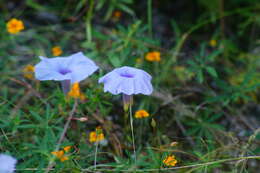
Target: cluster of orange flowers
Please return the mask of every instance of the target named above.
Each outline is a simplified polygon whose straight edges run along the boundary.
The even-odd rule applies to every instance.
[[[70,151],[71,147],[72,146],[67,146],[62,149],[63,150],[55,151],[51,152],[51,154],[52,154],[58,158],[61,162],[63,162],[70,159],[69,158],[67,155],[64,154]]]
[[[22,21],[14,18],[7,22],[7,31],[11,34],[16,34],[23,30],[24,30],[24,25]],[[89,137],[89,142],[94,143],[99,142],[105,139],[102,129],[98,126],[95,131],[90,132]],[[74,83],[71,88],[72,89],[68,92],[68,96],[74,98],[78,99],[85,100],[85,96],[81,92],[80,90],[79,83]],[[50,152],[52,154],[58,158],[62,163],[70,158],[65,154],[70,151],[71,147],[72,146],[64,146],[62,150]],[[148,61],[153,62],[157,62],[161,61],[160,52],[156,51],[154,51],[146,54],[145,59]],[[30,65],[28,65],[23,69],[24,77],[29,79],[33,79],[34,66]],[[177,160],[176,160],[174,155],[173,155],[166,157],[163,161],[163,163],[167,166],[174,166],[177,164]],[[150,116],[148,112],[144,110],[139,110],[135,112],[135,118],[145,118]],[[52,53],[54,56],[58,56],[62,54],[63,53],[61,47],[55,45],[52,49]],[[122,15],[121,11],[116,11],[113,13],[113,17],[117,20],[119,20]],[[210,44],[213,48],[217,44],[215,40],[210,40]]]
[[[82,101],[86,99],[85,95],[80,91],[79,83],[77,82],[73,84],[69,92],[68,91],[68,96],[73,98],[82,100]]]
[[[8,21],[6,25],[7,31],[11,34],[17,34],[23,30],[25,29],[24,24],[22,20],[19,20],[15,18],[12,18],[12,19]],[[57,46],[55,46],[52,48],[52,52],[53,56],[58,56],[62,54],[62,50],[61,47]],[[26,77],[31,78],[33,77],[30,75],[26,75]]]
[[[176,160],[174,155],[169,155],[171,156],[167,156],[163,161],[163,163],[167,166],[175,166],[177,164],[177,160]]]

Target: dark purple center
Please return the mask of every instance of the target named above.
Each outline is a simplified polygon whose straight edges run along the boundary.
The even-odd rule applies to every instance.
[[[127,72],[122,73],[120,75],[121,77],[132,78],[134,77],[134,74],[131,74]]]
[[[68,73],[71,73],[71,70],[67,69],[60,69],[59,72],[60,74],[65,75]]]

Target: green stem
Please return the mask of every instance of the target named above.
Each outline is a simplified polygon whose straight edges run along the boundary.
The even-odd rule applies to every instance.
[[[89,8],[87,12],[86,23],[86,29],[87,41],[90,42],[92,41],[92,35],[91,22],[94,6],[94,0],[90,0]]]
[[[133,120],[132,109],[132,105],[131,103],[129,108],[130,120],[131,130],[132,138],[132,142],[134,153],[135,164],[136,166],[137,157],[136,156],[135,141],[134,135],[133,124]]]
[[[98,142],[96,142],[95,152],[94,161],[94,170],[96,170],[97,160],[98,146]]]
[[[152,37],[152,0],[148,0],[147,2],[147,6],[148,12],[147,10],[148,15],[147,13],[148,17],[148,22],[149,32],[149,36]]]

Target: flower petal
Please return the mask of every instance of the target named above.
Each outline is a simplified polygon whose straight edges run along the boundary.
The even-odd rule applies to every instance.
[[[82,52],[78,52],[68,57],[66,57],[48,58],[40,56],[41,62],[36,65],[35,68],[35,73],[36,79],[41,80],[56,80],[58,81],[67,80],[71,81],[71,83],[79,82],[87,77],[97,70],[98,68],[93,61],[84,56]]]
[[[142,70],[136,68],[124,66],[125,67],[117,68],[115,69],[99,79],[99,83],[104,83],[104,92],[109,92],[116,95],[121,93],[129,95],[136,94],[143,94],[148,95],[152,93],[153,89],[151,82],[152,77],[149,74]]]

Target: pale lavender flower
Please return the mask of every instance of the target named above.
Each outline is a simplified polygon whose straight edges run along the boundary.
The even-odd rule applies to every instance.
[[[65,94],[68,90],[68,86],[73,83],[82,81],[83,80],[93,73],[98,69],[98,66],[90,59],[85,56],[84,56],[82,52],[78,52],[68,57],[66,57],[48,58],[40,56],[41,62],[38,63],[35,67],[35,75],[36,79],[41,80],[51,80],[62,81],[62,85],[66,85],[66,90]]]
[[[15,169],[15,165],[17,161],[16,159],[11,156],[4,154],[0,154],[0,173],[13,173]]]
[[[125,67],[117,68],[115,69],[99,79],[99,83],[104,83],[104,92],[109,92],[115,95],[119,94],[121,93],[125,95],[129,95],[140,94],[149,95],[152,93],[153,89],[151,82],[152,77],[146,72],[140,69],[138,69],[133,67],[123,66]]]
[[[35,73],[36,79],[41,80],[54,80],[58,81],[69,80],[71,81],[71,83],[79,82],[83,80],[90,75],[95,72],[98,68],[95,63],[91,60],[84,56],[82,52],[79,52],[67,57],[47,58],[40,56],[41,62],[36,65],[35,68]]]

